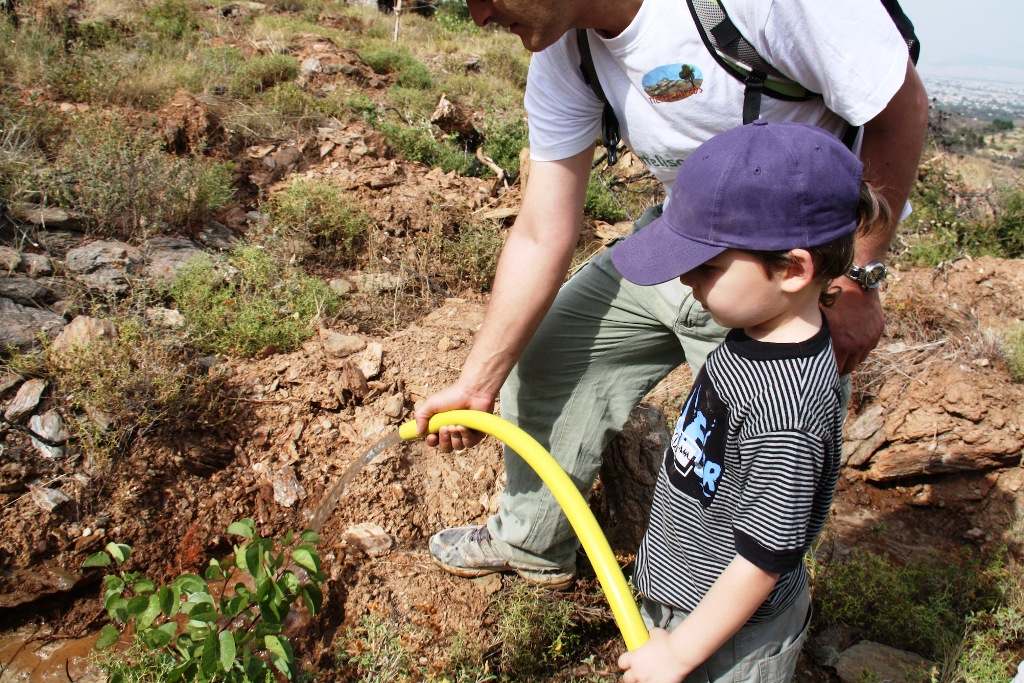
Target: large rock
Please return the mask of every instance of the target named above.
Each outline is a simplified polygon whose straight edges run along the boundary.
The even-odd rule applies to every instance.
[[[914,683],[926,679],[932,664],[918,655],[870,641],[861,641],[840,653],[835,664],[836,673],[844,683],[856,683],[867,680],[878,681],[882,683]]]
[[[0,318],[3,322],[0,326],[0,348],[13,347],[19,351],[25,352],[38,348],[40,336],[55,338],[66,323],[63,317],[48,310],[27,307],[17,304],[9,299],[0,297]]]
[[[65,261],[65,269],[72,278],[97,291],[108,294],[121,295],[127,293],[130,288],[129,276],[141,273],[145,263],[145,257],[139,249],[123,242],[99,240],[68,251]]]
[[[64,328],[54,341],[50,351],[57,354],[70,352],[77,348],[83,348],[97,341],[112,343],[116,341],[118,337],[115,325],[112,321],[86,316],[78,316]]]
[[[8,422],[17,423],[33,413],[39,404],[44,391],[48,386],[48,381],[38,378],[34,378],[25,382],[19,389],[15,397],[6,408],[4,412],[4,417]]]
[[[1019,463],[1024,445],[1024,413],[1019,409],[1024,400],[1024,386],[1012,382],[1007,375],[973,365],[935,361],[908,379],[908,374],[894,374],[883,383],[875,402],[847,421],[844,463],[852,468],[864,467],[863,475],[871,481],[885,483],[925,476],[990,470]]]
[[[143,245],[143,251],[147,257],[147,262],[145,268],[146,275],[155,280],[167,282],[173,281],[177,277],[177,273],[190,262],[197,258],[206,258],[205,252],[189,240],[180,238],[164,237],[157,237],[149,240]]]
[[[24,306],[41,307],[55,302],[59,298],[50,288],[31,278],[16,276],[6,277],[0,274],[0,297],[4,297]]]

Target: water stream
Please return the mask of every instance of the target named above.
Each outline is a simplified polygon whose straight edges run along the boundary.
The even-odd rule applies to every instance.
[[[398,429],[396,429],[366,452],[362,457],[351,463],[338,481],[320,503],[310,523],[310,528],[314,531],[319,532],[334,510],[341,496],[353,478],[370,462],[388,448],[403,441]]]

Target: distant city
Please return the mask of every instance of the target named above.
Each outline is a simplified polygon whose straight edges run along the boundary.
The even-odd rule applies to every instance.
[[[1024,85],[1018,84],[947,78],[931,78],[925,75],[924,82],[929,95],[935,105],[946,111],[985,121],[1000,119],[1019,121],[1024,120]]]

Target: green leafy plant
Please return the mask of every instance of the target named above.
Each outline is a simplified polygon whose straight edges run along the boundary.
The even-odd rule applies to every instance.
[[[304,275],[294,266],[279,262],[268,252],[257,247],[244,245],[233,250],[222,264],[209,259],[195,259],[184,267],[175,281],[168,286],[168,293],[186,319],[188,331],[193,342],[200,348],[210,352],[253,356],[261,352],[287,352],[295,349],[315,331],[315,320],[334,314],[339,306],[338,296],[321,280]]]
[[[148,6],[144,12],[151,27],[160,35],[173,40],[186,41],[190,39],[199,28],[199,24],[195,7],[187,0],[162,0]]]
[[[437,10],[435,16],[435,21],[443,30],[453,34],[472,34],[478,30],[467,7],[466,3],[461,0],[441,0],[437,4]]]
[[[327,577],[321,570],[317,534],[307,530],[298,535],[290,532],[279,541],[259,536],[252,520],[247,518],[230,524],[227,533],[244,539],[226,560],[211,559],[203,576],[186,572],[166,585],[158,585],[140,572],[124,569],[131,557],[130,546],[110,542],[104,550],[86,558],[84,568],[118,567],[118,572],[104,576],[103,604],[113,624],[104,625],[94,649],[109,652],[102,666],[109,672],[111,683],[124,683],[141,667],[154,673],[154,681],[220,681],[234,683],[262,683],[273,680],[275,670],[290,680],[296,676],[296,663],[292,646],[284,633],[285,622],[293,606],[300,604],[313,616],[319,611],[323,600],[321,587]],[[113,647],[128,633],[134,646],[121,652]]]
[[[288,55],[278,54],[257,56],[242,63],[234,75],[230,90],[231,94],[236,97],[248,97],[270,88],[278,83],[292,80],[297,77],[299,70],[299,63],[295,58]]]
[[[491,663],[485,659],[485,655],[487,648],[481,640],[481,634],[461,631],[454,636],[446,649],[447,657],[444,667],[444,675],[442,680],[451,683],[488,683],[498,680],[496,674],[491,671]]]
[[[416,59],[406,50],[398,48],[387,47],[375,50],[368,51],[361,55],[364,62],[379,74],[394,74],[396,84],[401,86],[422,89],[428,89],[434,86],[433,80],[429,70],[426,65]]]
[[[520,167],[519,157],[524,147],[529,145],[527,124],[521,117],[509,120],[502,121],[490,128],[486,133],[483,145],[484,152],[493,159],[495,163],[513,177],[518,175]]]
[[[1019,258],[1024,257],[1024,193],[1018,187],[1003,187],[999,193],[999,208],[994,223],[993,229],[1001,256],[1008,258]]]
[[[446,172],[455,171],[461,175],[472,175],[478,164],[472,155],[445,141],[440,141],[435,138],[429,126],[418,127],[401,123],[378,121],[376,125],[383,133],[390,144],[407,159],[442,168]]]

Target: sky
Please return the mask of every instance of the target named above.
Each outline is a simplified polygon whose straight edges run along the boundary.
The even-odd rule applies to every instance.
[[[901,6],[913,23],[921,42],[921,55],[918,67],[923,77],[973,79],[1007,82],[1024,86],[1024,2],[1014,0],[899,0]]]

